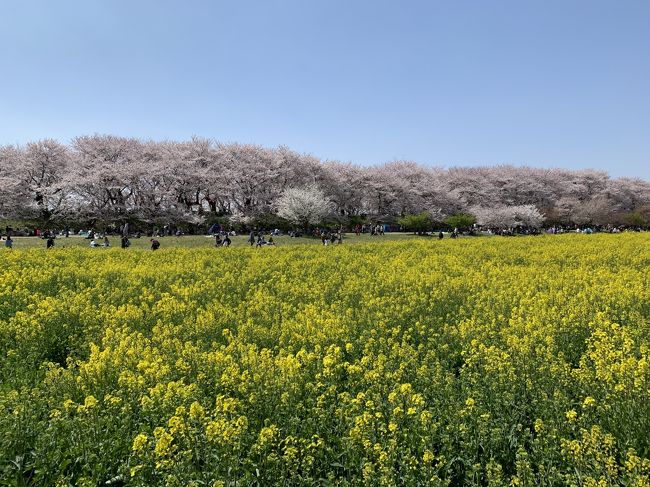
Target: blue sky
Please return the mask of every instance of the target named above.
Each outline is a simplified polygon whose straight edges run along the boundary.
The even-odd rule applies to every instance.
[[[548,0],[413,1],[363,0],[210,1],[128,0],[3,1],[0,22],[0,144],[19,143],[50,137],[66,142],[76,135],[104,133],[155,139],[186,139],[193,135],[272,146],[283,145],[324,158],[372,165],[400,158],[438,166],[501,164],[604,169],[614,176],[650,176],[650,1]]]

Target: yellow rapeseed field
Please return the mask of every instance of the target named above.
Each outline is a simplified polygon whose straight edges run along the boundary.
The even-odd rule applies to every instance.
[[[650,234],[620,234],[412,241],[321,247],[133,250],[109,249],[5,250],[0,255],[0,485],[369,485],[650,485]]]

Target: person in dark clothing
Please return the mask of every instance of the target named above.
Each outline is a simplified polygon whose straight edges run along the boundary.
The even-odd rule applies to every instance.
[[[440,231],[438,235],[439,240],[440,239],[443,239],[444,237],[444,235],[442,231]]]
[[[49,249],[53,247],[54,247],[54,239],[53,237],[49,237],[46,242],[46,248]]]
[[[121,248],[124,249],[128,248],[130,246],[130,242],[127,236],[122,236],[121,241]]]
[[[223,241],[222,245],[228,247],[231,245],[231,240],[228,235],[226,235]]]
[[[159,241],[155,239],[151,239],[151,250],[154,251],[159,249],[160,247],[160,243]]]

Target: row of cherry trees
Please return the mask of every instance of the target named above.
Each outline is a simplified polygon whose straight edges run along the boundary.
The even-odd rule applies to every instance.
[[[118,223],[129,221],[154,222],[166,221],[198,223],[211,216],[224,216],[236,221],[247,222],[277,214],[277,202],[288,188],[318,188],[327,199],[334,217],[343,219],[358,216],[380,219],[428,212],[434,221],[463,212],[488,220],[511,206],[541,213],[547,223],[586,224],[650,223],[650,183],[641,179],[611,178],[605,172],[590,170],[576,171],[505,166],[443,169],[427,167],[409,161],[399,161],[368,167],[334,161],[323,161],[313,156],[297,153],[285,147],[269,148],[254,145],[224,144],[196,137],[188,141],[149,141],[105,135],[79,136],[68,145],[49,139],[29,143],[24,146],[0,146],[0,219],[39,220],[45,223],[97,220]]]

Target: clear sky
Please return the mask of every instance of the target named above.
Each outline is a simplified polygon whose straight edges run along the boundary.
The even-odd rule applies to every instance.
[[[225,142],[247,142],[270,146],[284,145],[319,157],[368,164],[405,159],[438,166],[501,164],[604,169],[614,176],[639,176],[650,180],[650,0],[448,0],[444,1],[374,0],[214,0],[0,0],[0,144],[19,143],[50,137],[66,142],[76,135],[104,133],[155,139],[185,139],[197,134]]]

